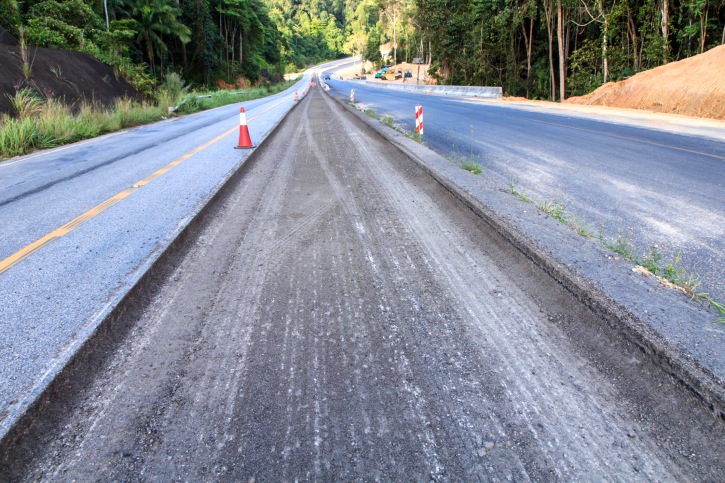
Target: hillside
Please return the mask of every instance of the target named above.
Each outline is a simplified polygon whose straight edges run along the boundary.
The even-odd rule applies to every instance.
[[[725,120],[725,46],[718,46],[702,54],[642,72],[624,81],[606,84],[588,95],[567,99],[567,103],[640,109],[658,112],[679,114]]]
[[[64,99],[67,104],[76,105],[83,100],[108,105],[113,104],[116,99],[124,97],[141,100],[140,95],[132,85],[122,79],[116,79],[112,68],[88,54],[79,52],[33,47],[28,48],[31,78],[28,82],[23,75],[20,48],[14,38],[8,33],[0,28],[0,69],[0,113],[12,113],[12,108],[8,96],[13,96],[18,89],[29,86],[44,97]]]

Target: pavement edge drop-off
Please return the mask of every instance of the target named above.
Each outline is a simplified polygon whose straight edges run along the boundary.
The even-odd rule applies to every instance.
[[[669,341],[642,318],[597,287],[595,283],[560,260],[552,253],[542,248],[528,235],[498,214],[495,210],[426,160],[433,159],[448,163],[443,157],[392,128],[364,114],[342,98],[326,92],[348,112],[363,122],[396,147],[469,208],[488,225],[558,283],[564,287],[588,308],[600,316],[601,320],[628,342],[633,344],[647,357],[705,404],[715,417],[725,422],[725,389],[717,376],[699,363],[684,349]]]
[[[34,424],[43,420],[52,403],[72,391],[78,376],[82,371],[93,371],[92,361],[102,353],[113,350],[133,327],[133,318],[125,316],[144,306],[153,296],[157,287],[173,267],[173,260],[188,249],[203,226],[207,214],[222,201],[230,190],[254,164],[260,151],[264,150],[287,121],[289,114],[303,102],[304,98],[300,102],[294,103],[290,109],[248,156],[239,163],[209,194],[206,202],[198,206],[197,211],[187,218],[188,222],[170,238],[165,246],[156,251],[138,267],[138,278],[115,296],[117,303],[108,305],[106,311],[94,327],[90,327],[84,339],[79,342],[74,349],[33,388],[25,408],[13,419],[5,421],[0,434],[0,470],[9,463],[8,458],[16,446],[22,442],[26,434],[32,431]]]

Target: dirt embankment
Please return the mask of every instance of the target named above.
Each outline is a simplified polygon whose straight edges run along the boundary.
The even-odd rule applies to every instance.
[[[83,101],[100,103],[107,106],[113,104],[117,99],[125,97],[140,101],[142,97],[133,86],[121,78],[116,78],[112,68],[90,55],[80,52],[31,47],[27,48],[27,62],[29,69],[29,80],[23,73],[23,59],[17,40],[0,28],[0,94],[0,113],[14,113],[8,96],[13,96],[20,88],[31,87],[42,96],[63,99],[67,104],[76,105]]]
[[[719,46],[699,55],[642,72],[624,81],[606,84],[588,95],[567,99],[567,103],[639,109],[665,113],[679,114],[725,120],[725,46]]]

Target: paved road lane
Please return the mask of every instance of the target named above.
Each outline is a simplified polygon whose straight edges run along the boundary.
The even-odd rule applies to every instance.
[[[0,163],[0,223],[4,228],[0,233],[0,260],[5,260],[49,234],[59,234],[38,251],[0,274],[0,436],[4,434],[153,262],[250,152],[233,149],[237,142],[239,104],[159,123]],[[294,90],[246,103],[252,139],[259,143],[294,105]],[[79,216],[85,223],[73,223],[72,230],[60,229]],[[157,172],[171,168],[147,183]]]
[[[596,235],[600,230],[610,241],[620,236],[631,242],[638,256],[650,251],[652,244],[669,258],[682,251],[685,267],[702,277],[701,291],[708,292],[717,300],[725,300],[725,142],[725,129],[687,128],[687,136],[676,132],[678,128],[663,121],[659,123],[629,120],[624,116],[605,116],[603,120],[589,119],[578,113],[554,112],[549,109],[496,104],[488,102],[412,94],[370,87],[358,82],[342,82],[333,78],[328,84],[346,95],[355,87],[357,101],[383,115],[388,114],[407,131],[414,128],[414,105],[424,105],[426,144],[440,153],[478,160],[485,169],[483,176],[496,177],[504,190],[512,184],[537,202],[555,202],[564,205],[570,219],[575,219]]]
[[[616,479],[621,480],[715,480],[725,469],[722,451],[723,427],[680,387],[612,332],[568,293],[485,225],[479,218],[397,150],[317,90],[292,113],[275,137],[244,170],[240,183],[223,199],[186,256],[180,259],[149,305],[134,311],[134,329],[88,380],[75,383],[80,391],[56,402],[61,415],[57,426],[40,421],[9,461],[8,474],[23,480],[42,478],[53,481],[158,479],[262,481],[383,479],[459,481]]]

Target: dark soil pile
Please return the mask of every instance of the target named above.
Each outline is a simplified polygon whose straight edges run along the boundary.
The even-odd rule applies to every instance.
[[[581,104],[651,110],[656,112],[671,113],[725,120],[725,46],[718,46],[702,54],[642,72],[624,81],[606,84],[588,95],[570,98],[566,102]]]
[[[17,41],[7,32],[0,27],[0,113],[14,113],[7,95],[12,96],[21,88],[30,87],[43,97],[61,99],[68,105],[77,106],[81,101],[93,102],[108,106],[112,105],[117,99],[125,97],[140,101],[141,97],[133,86],[121,78],[117,79],[111,67],[88,54],[73,51],[28,47],[28,59],[31,66],[30,80],[26,80],[23,74],[20,48]]]

